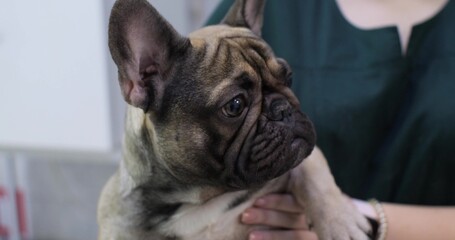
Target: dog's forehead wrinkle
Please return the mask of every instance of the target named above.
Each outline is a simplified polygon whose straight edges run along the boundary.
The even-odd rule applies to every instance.
[[[206,106],[212,106],[216,104],[219,98],[228,87],[232,85],[232,81],[229,79],[224,79],[220,84],[215,87],[211,93],[208,101],[206,104]]]
[[[202,39],[193,39],[193,45],[198,47],[206,59],[199,61],[200,73],[205,76],[208,83],[212,84],[208,99],[206,106],[214,105],[216,102],[230,91],[244,87],[244,79],[250,79],[250,83],[245,85],[251,85],[259,89],[264,73],[259,69],[268,69],[266,57],[274,57],[268,56],[258,53],[259,49],[267,48],[266,44],[253,39],[251,44],[249,39],[238,37],[233,38],[222,38],[216,39],[216,42],[209,42]]]
[[[233,27],[225,25],[211,25],[213,26],[208,26],[197,30],[189,34],[189,39],[196,38],[202,38],[209,39],[213,40],[213,38],[218,38],[233,37],[238,36],[251,37],[258,38],[252,31],[246,28],[242,27]]]
[[[216,85],[210,93],[206,106],[213,106],[217,104],[221,100],[228,101],[227,96],[232,98],[236,95],[246,91],[246,92],[256,88],[256,89],[260,89],[260,81],[257,74],[253,68],[249,65],[245,65],[238,69],[241,71],[232,72],[228,77],[223,79],[218,85]]]
[[[281,78],[280,73],[283,72],[283,67],[278,61],[275,57],[273,52],[270,48],[264,41],[256,39],[248,39],[246,40],[242,38],[231,38],[223,40],[229,43],[230,50],[234,51],[237,55],[241,56],[242,62],[240,63],[250,65],[251,68],[255,70],[256,74],[260,76],[262,80],[269,81],[273,81],[276,77]]]

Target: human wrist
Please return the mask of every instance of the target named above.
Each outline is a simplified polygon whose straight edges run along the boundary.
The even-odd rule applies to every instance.
[[[379,222],[379,223],[376,240],[385,240],[387,235],[388,227],[388,221],[386,217],[386,214],[383,206],[382,203],[381,203],[375,199],[370,199],[368,202],[374,209],[377,215],[377,218]]]
[[[350,199],[359,212],[367,218],[370,223],[372,230],[373,239],[378,240],[385,240],[386,238],[388,227],[388,222],[382,204],[375,199],[370,199],[368,202],[356,199]]]

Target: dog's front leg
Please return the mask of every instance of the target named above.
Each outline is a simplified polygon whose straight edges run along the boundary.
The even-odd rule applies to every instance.
[[[366,233],[370,231],[370,226],[365,218],[360,214],[343,194],[337,186],[331,173],[325,158],[321,151],[316,147],[312,154],[297,167],[291,171],[290,189],[299,203],[305,208],[305,213],[308,219],[320,240],[347,240],[351,239],[356,240],[360,240],[369,239]]]

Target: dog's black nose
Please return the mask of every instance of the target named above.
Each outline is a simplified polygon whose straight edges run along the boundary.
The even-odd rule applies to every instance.
[[[292,116],[292,108],[288,101],[283,97],[274,97],[269,101],[265,101],[268,102],[266,111],[266,115],[269,120],[274,121],[285,121],[289,120]]]

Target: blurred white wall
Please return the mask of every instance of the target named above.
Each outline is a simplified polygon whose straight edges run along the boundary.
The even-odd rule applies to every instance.
[[[111,143],[107,78],[104,26],[103,5],[100,1],[87,0],[69,1],[57,1],[49,0],[29,1],[9,1],[4,3],[0,15],[1,32],[3,37],[0,47],[1,84],[0,93],[0,133],[0,145],[13,147],[28,148],[76,150],[89,150],[109,151]]]
[[[115,0],[28,0],[14,1],[0,0],[0,239],[16,240],[23,239],[69,240],[84,239],[96,239],[96,206],[100,189],[117,167],[122,132],[125,105],[120,94],[115,67],[110,57],[107,46],[107,29],[109,13]],[[203,24],[220,0],[149,0],[180,33],[185,35]],[[3,226],[9,231],[6,237],[2,231]],[[24,217],[16,213],[24,211]]]
[[[98,152],[106,153],[114,150],[120,139],[118,119],[124,116],[113,108],[122,108],[122,104],[116,83],[116,73],[112,65],[107,48],[107,22],[109,10],[113,4],[112,0],[99,1],[87,0],[69,1],[43,0],[3,1],[0,11],[0,108],[0,147],[14,149],[52,150]],[[182,34],[186,34],[202,23],[217,2],[212,0],[152,0],[155,6]]]

